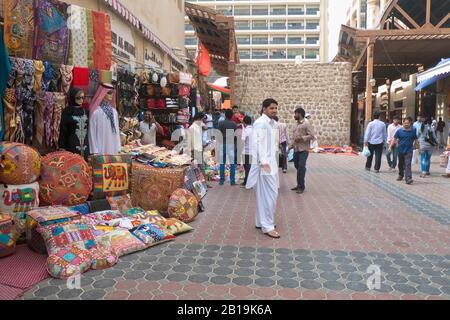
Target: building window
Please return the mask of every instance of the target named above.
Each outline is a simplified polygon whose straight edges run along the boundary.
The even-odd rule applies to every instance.
[[[288,22],[288,29],[291,30],[300,30],[304,29],[304,25],[303,22],[297,21],[295,22]]]
[[[284,21],[272,21],[271,24],[271,30],[286,30],[286,22]]]
[[[317,15],[320,11],[321,10],[317,7],[307,7],[306,12],[307,15]]]
[[[261,15],[262,16],[267,16],[268,14],[268,8],[267,6],[265,7],[253,7],[252,10],[252,15],[255,16]]]
[[[268,44],[268,37],[266,36],[253,36],[252,40],[252,44],[261,45]]]
[[[274,15],[284,15],[282,16],[286,15],[286,7],[284,6],[278,6],[274,7],[271,7],[271,13],[269,14]]]
[[[304,7],[289,7],[288,10],[288,15],[305,15]]]
[[[237,39],[237,43],[241,45],[250,45],[250,36],[238,36]]]
[[[234,10],[234,15],[237,16],[250,16],[250,7],[249,7],[243,6],[245,7],[235,7]]]
[[[253,50],[252,53],[252,58],[255,59],[268,59],[268,51],[266,50]]]
[[[319,23],[317,22],[307,22],[306,29],[309,30],[314,30],[318,29],[319,25]]]
[[[261,21],[253,21],[253,30],[268,30],[268,25],[267,21],[259,20]]]
[[[198,43],[198,41],[197,37],[188,37],[188,35],[185,39],[185,45],[197,45]]]
[[[188,22],[186,23],[185,24],[185,31],[193,31],[194,29],[194,27]]]
[[[305,54],[305,58],[308,59],[317,59],[319,55],[319,50],[315,49],[306,49]]]
[[[296,36],[289,36],[288,40],[288,44],[303,44],[304,42],[302,37]]]
[[[194,58],[195,60],[196,50],[187,50],[187,54],[188,58],[193,60]]]
[[[227,7],[220,7],[218,6],[216,10],[222,14],[227,16],[231,16],[233,15],[233,11],[231,6]]]
[[[310,44],[317,45],[319,44],[319,37],[307,37],[306,42],[306,44]]]
[[[288,59],[294,59],[298,56],[304,57],[304,49],[288,49]]]
[[[286,53],[285,49],[274,49],[270,50],[270,59],[286,59]]]
[[[239,53],[240,59],[249,59],[251,58],[250,51],[251,50],[239,50]]]
[[[275,36],[277,37],[272,37],[271,40],[271,44],[286,44],[286,37],[284,36]]]
[[[236,20],[235,25],[236,30],[250,30],[250,22],[248,21],[237,21]]]

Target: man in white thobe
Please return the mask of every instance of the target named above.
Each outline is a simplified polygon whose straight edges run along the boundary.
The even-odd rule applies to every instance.
[[[279,143],[279,135],[274,118],[277,114],[278,104],[274,99],[268,99],[263,102],[263,114],[254,124],[251,145],[253,160],[246,187],[247,189],[251,189],[256,186],[256,199],[257,203],[256,222],[256,228],[261,229],[263,233],[270,237],[278,239],[280,235],[275,229],[275,215],[277,203],[279,184],[279,179],[277,158],[277,154]]]

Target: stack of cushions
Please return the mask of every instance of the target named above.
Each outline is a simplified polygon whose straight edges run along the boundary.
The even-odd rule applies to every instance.
[[[129,191],[131,172],[131,163],[132,159],[131,155],[98,155],[96,156],[91,156],[89,161],[93,171],[93,198],[97,200],[116,196],[126,195]]]
[[[14,231],[12,217],[8,214],[0,214],[0,258],[8,256],[14,253],[16,245],[16,235]]]
[[[92,180],[91,169],[84,159],[79,155],[64,151],[62,152],[55,152],[48,155],[42,159],[40,186],[40,196],[41,202],[45,205],[56,205],[73,206],[82,204],[87,201],[92,189]]]
[[[168,206],[168,215],[172,218],[176,218],[186,223],[188,223],[194,220],[198,214],[198,199],[192,193],[185,189],[176,189],[173,193],[170,198]]]
[[[184,186],[185,168],[155,168],[137,163],[133,163],[132,201],[134,206],[142,208],[146,210],[158,210],[161,214],[166,215],[168,207],[169,199],[174,191]]]
[[[175,236],[174,236],[155,224],[143,224],[132,230],[133,235],[142,241],[148,247],[154,246],[156,244],[163,242],[169,241],[175,239]]]
[[[0,200],[0,213],[10,213],[18,236],[24,233],[24,227],[27,215],[27,212],[39,206],[39,185],[36,181],[39,179],[41,167],[41,157],[35,149],[20,143],[4,142],[0,142],[0,194],[2,197]]]
[[[117,210],[123,213],[125,212],[133,207],[131,199],[131,196],[128,194],[119,196],[111,197],[107,197],[107,200],[111,208],[111,210]]]

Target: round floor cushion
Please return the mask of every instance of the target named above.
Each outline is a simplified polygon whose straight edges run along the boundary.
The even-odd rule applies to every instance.
[[[74,245],[65,247],[59,249],[54,253],[49,256],[47,260],[47,270],[50,275],[54,278],[59,279],[67,279],[71,277],[76,275],[80,275],[84,273],[90,269],[92,262],[89,251],[81,249]]]
[[[91,169],[85,160],[79,155],[64,151],[52,153],[43,158],[42,163],[40,186],[40,197],[42,205],[56,205],[73,206],[82,204],[86,202],[92,189],[92,180]]]
[[[0,184],[19,185],[30,184],[38,180],[41,169],[41,156],[36,150],[23,144],[8,142],[0,142]]]
[[[176,189],[170,198],[168,208],[168,214],[170,218],[175,218],[186,223],[188,223],[194,220],[198,214],[198,201],[196,197],[189,191],[185,189]]]

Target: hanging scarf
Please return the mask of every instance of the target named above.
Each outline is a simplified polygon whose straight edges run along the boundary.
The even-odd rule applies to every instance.
[[[39,150],[44,147],[45,137],[45,123],[46,125],[45,117],[47,106],[48,99],[47,98],[48,93],[42,91],[37,94],[37,101],[34,114],[35,131],[34,134],[36,140],[35,142]]]
[[[34,77],[35,78],[34,85],[34,91],[36,92],[40,92],[42,89],[42,80],[43,74],[45,70],[44,63],[41,61],[35,60],[34,63],[35,72]]]
[[[69,91],[71,84],[73,80],[73,66],[63,65],[62,64],[60,68],[61,78],[61,86],[60,84],[61,91],[67,94]]]
[[[65,102],[66,96],[62,93],[53,93],[53,101],[54,105],[53,112],[53,126],[52,130],[53,138],[53,142],[57,144],[59,140],[60,130],[60,126],[62,113],[66,105],[65,106]]]
[[[53,68],[51,64],[49,62],[45,61],[44,64],[45,70],[42,79],[42,90],[45,91],[49,91],[50,83],[52,79],[53,75]]]
[[[86,8],[83,8],[76,5],[70,5],[71,21],[72,25],[77,27],[71,28],[71,47],[69,61],[70,64],[82,67],[88,67],[88,38],[87,23]]]
[[[9,74],[11,70],[10,60],[9,59],[7,50],[3,38],[3,34],[1,29],[0,31],[0,70],[3,70],[0,74],[0,141],[3,140],[5,128],[4,115],[4,111],[1,97],[2,98],[8,82]]]
[[[6,90],[3,97],[3,101],[5,109],[5,128],[4,141],[14,141],[16,133],[17,128],[16,99],[15,93],[15,89],[11,88]]]
[[[110,70],[112,63],[112,48],[111,25],[110,16],[104,13],[93,11],[92,12],[93,27],[95,39],[94,44],[94,68],[98,70]]]
[[[59,92],[60,82],[62,75],[61,76],[60,66],[58,65],[52,65],[53,73],[52,78],[50,82],[49,91],[54,92]]]
[[[104,101],[102,101],[102,103],[100,105],[101,108],[106,115],[110,122],[112,130],[114,134],[117,133],[117,129],[115,124],[114,111],[112,106],[108,102]]]
[[[45,112],[45,136],[46,144],[47,148],[51,148],[51,147],[53,143],[53,115],[54,107],[53,94],[47,92],[46,95],[47,102],[47,106]]]

